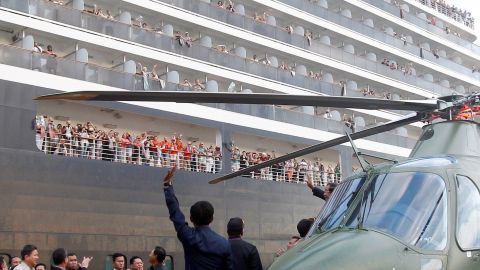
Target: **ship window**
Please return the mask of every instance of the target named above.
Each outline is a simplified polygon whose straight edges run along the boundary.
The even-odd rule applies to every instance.
[[[478,189],[471,179],[465,176],[457,175],[457,240],[460,247],[465,250],[480,249],[480,194]]]
[[[431,173],[403,172],[401,173],[392,173],[385,175],[380,175],[374,179],[364,193],[358,219],[362,222],[362,227],[380,230],[419,248],[433,250],[442,250],[446,247],[447,239],[447,194],[445,184],[441,177]],[[347,223],[349,227],[358,225],[351,217]]]

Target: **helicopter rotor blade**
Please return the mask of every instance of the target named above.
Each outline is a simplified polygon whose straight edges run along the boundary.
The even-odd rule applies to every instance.
[[[77,91],[72,92],[40,96],[35,100],[56,100],[60,99],[73,100],[112,101],[134,101],[157,102],[198,103],[223,103],[246,104],[264,104],[283,105],[312,106],[342,108],[351,108],[376,110],[381,109],[396,110],[419,111],[432,110],[438,108],[437,100],[387,100],[381,99],[338,96],[306,95],[297,95],[266,93],[220,93],[198,92],[155,91]]]
[[[209,181],[210,184],[215,184],[239,176],[251,173],[252,172],[278,163],[283,162],[318,151],[332,147],[344,143],[349,142],[349,137],[345,135],[329,141],[324,142],[311,146],[305,148],[282,156],[235,172],[231,173]],[[374,127],[350,134],[350,136],[353,140],[362,138],[387,131],[419,121],[425,118],[426,114],[425,112],[416,113],[410,114],[400,119],[393,121]]]

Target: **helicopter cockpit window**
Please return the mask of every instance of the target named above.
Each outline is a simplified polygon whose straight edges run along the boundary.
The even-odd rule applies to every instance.
[[[403,163],[401,163],[396,166],[397,168],[408,167],[432,167],[447,166],[456,163],[456,159],[452,157],[444,156],[446,157],[419,158],[421,159],[410,160]]]
[[[480,195],[478,190],[474,183],[467,177],[458,175],[457,178],[457,218],[457,239],[460,247],[465,250],[480,249],[480,230],[479,226],[480,222]]]
[[[328,230],[335,227],[339,225],[343,219],[350,204],[353,200],[358,190],[362,185],[365,180],[365,177],[343,182],[336,187],[334,192],[320,213],[314,224],[309,232],[308,237],[318,228],[324,231]]]
[[[374,179],[364,193],[359,211],[355,211],[358,216],[349,219],[346,225],[351,228],[359,225],[364,228],[377,229],[385,232],[419,248],[433,250],[442,250],[446,247],[447,239],[447,194],[445,184],[442,178],[436,174],[412,172],[404,172],[380,175]]]

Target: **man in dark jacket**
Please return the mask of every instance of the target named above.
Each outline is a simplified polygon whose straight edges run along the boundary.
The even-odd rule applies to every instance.
[[[159,246],[157,246],[150,252],[149,257],[149,261],[151,265],[149,269],[150,270],[161,270],[165,269],[163,265],[164,262],[166,257],[166,253],[165,249]]]
[[[312,191],[314,196],[318,197],[326,201],[329,199],[334,190],[336,186],[336,184],[334,183],[328,183],[325,188],[325,190],[322,190],[321,188],[313,186],[313,180],[311,176],[307,176],[307,185]]]
[[[53,251],[52,256],[52,260],[53,264],[50,269],[53,270],[65,270],[68,262],[67,253],[65,249],[61,248],[57,248],[57,249]]]
[[[230,219],[227,225],[227,232],[229,236],[229,241],[231,246],[233,258],[234,266],[234,270],[263,270],[262,265],[259,254],[257,248],[253,245],[241,239],[243,235],[244,223],[242,219],[238,217]]]
[[[164,178],[164,191],[166,203],[169,211],[171,221],[173,222],[177,235],[183,246],[185,255],[185,270],[233,270],[233,266],[231,250],[230,246],[227,240],[212,230],[209,225],[213,220],[214,208],[208,201],[200,201],[191,206],[190,211],[190,219],[195,227],[190,227],[186,221],[184,216],[179,207],[179,203],[175,195],[172,185],[172,178],[177,167],[173,167]]]

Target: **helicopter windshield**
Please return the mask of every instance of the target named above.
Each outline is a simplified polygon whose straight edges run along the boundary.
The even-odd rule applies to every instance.
[[[316,219],[314,224],[311,228],[309,232],[307,237],[310,237],[316,230],[318,228],[325,231],[338,226],[341,222],[346,213],[347,210],[354,198],[359,189],[363,184],[365,180],[365,176],[361,178],[357,178],[349,181],[345,181],[340,184],[336,187],[334,192]]]
[[[357,209],[347,222],[346,227],[357,227],[361,223],[361,228],[376,229],[397,237],[410,244],[423,249],[441,250],[445,248],[447,240],[447,194],[445,184],[441,177],[433,173],[403,172],[378,175],[364,192],[361,204],[357,205]]]

